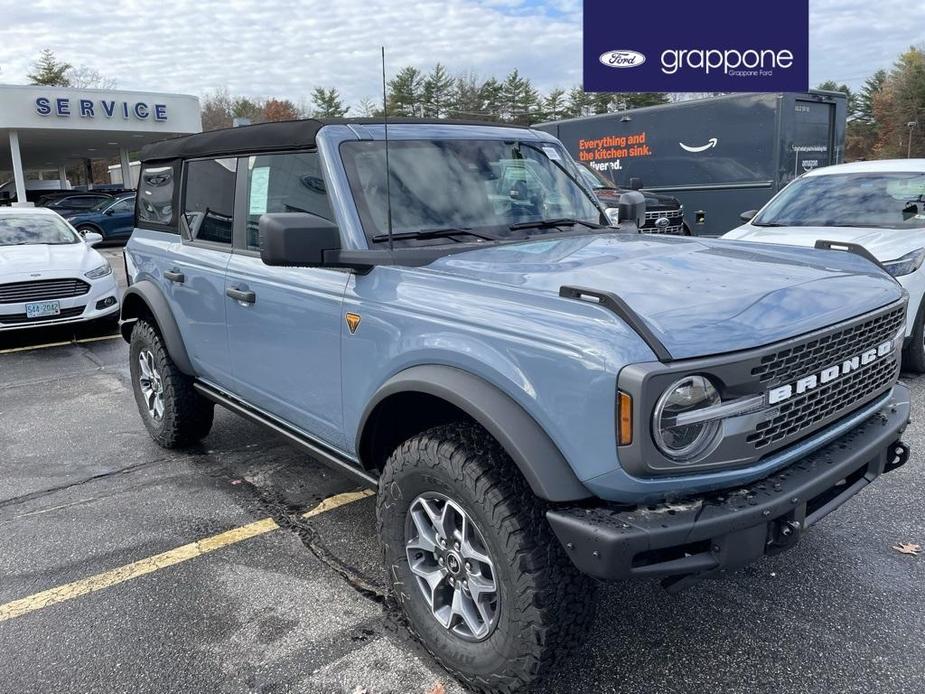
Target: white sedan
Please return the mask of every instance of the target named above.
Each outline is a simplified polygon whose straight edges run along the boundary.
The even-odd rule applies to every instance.
[[[760,210],[743,213],[747,223],[725,234],[722,238],[813,247],[825,247],[833,241],[840,250],[850,247],[837,244],[853,244],[865,250],[909,291],[904,366],[925,373],[925,271],[922,267],[925,256],[925,158],[863,162],[831,166],[811,171],[789,184]]]
[[[58,214],[48,209],[23,207],[1,207],[0,212],[0,331],[103,319],[117,321],[119,314],[118,290],[111,266],[92,246],[103,239],[99,234],[89,233],[82,237]]]

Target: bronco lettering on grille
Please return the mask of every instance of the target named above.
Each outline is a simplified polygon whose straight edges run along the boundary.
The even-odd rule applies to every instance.
[[[795,395],[799,395],[854,371],[875,361],[887,355],[893,350],[894,342],[890,340],[882,343],[840,363],[826,368],[819,372],[801,378],[794,383],[776,387],[768,391],[768,404],[773,405],[785,401]]]

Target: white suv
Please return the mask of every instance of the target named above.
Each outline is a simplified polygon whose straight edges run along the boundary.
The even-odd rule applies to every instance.
[[[103,319],[117,322],[119,317],[118,290],[110,263],[91,246],[103,239],[98,233],[88,233],[81,237],[71,225],[53,211],[42,208],[18,207],[0,208],[0,331]]]
[[[812,247],[828,247],[832,241],[838,249],[840,244],[852,244],[862,247],[909,291],[910,297],[907,317],[905,365],[915,371],[925,372],[925,337],[923,333],[925,281],[925,271],[922,266],[925,255],[925,158],[863,162],[832,166],[812,171],[795,180],[780,192],[760,210],[742,213],[747,223],[725,234],[723,238]]]

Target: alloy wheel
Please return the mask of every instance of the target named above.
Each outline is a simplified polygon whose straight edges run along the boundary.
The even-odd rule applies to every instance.
[[[430,608],[435,619],[447,630],[466,641],[482,641],[490,635],[497,624],[500,604],[495,566],[487,550],[483,536],[469,515],[457,504],[442,494],[428,492],[417,497],[410,505],[405,524],[406,553],[410,569],[414,576],[421,594]]]
[[[163,418],[164,410],[163,382],[160,374],[155,365],[154,357],[150,350],[141,350],[138,359],[140,369],[138,383],[150,417],[155,421],[159,421]]]

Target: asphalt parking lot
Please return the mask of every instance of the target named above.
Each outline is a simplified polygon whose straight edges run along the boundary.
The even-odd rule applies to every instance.
[[[407,639],[385,595],[374,528],[374,502],[353,484],[253,425],[219,409],[212,432],[197,449],[166,452],[151,442],[138,416],[128,380],[127,345],[90,327],[0,336],[0,681],[0,690],[12,692],[426,692],[442,681],[447,692],[463,691]],[[584,648],[543,691],[550,692],[922,692],[925,688],[925,555],[903,555],[892,548],[899,543],[925,544],[925,485],[922,480],[925,428],[917,418],[906,433],[913,454],[907,466],[886,476],[815,527],[793,550],[674,596],[652,581],[603,587],[595,624]],[[925,379],[906,376],[914,392],[914,414],[925,406]],[[118,251],[106,251],[120,270]]]

